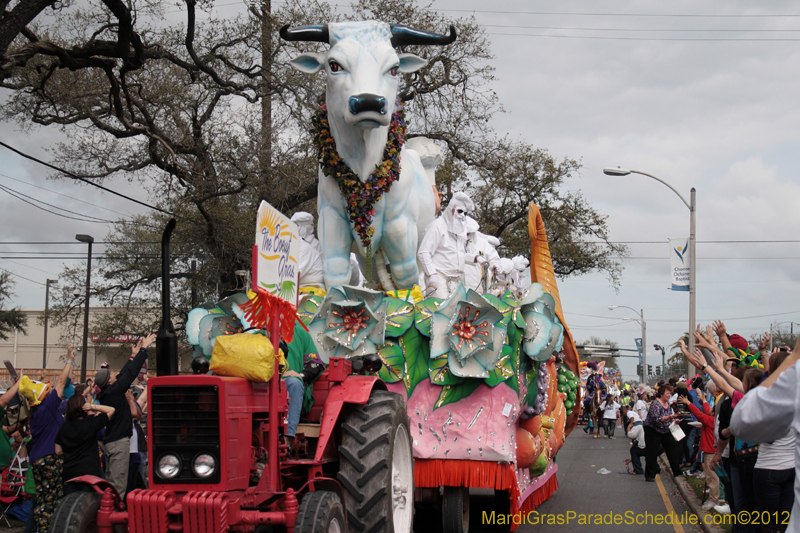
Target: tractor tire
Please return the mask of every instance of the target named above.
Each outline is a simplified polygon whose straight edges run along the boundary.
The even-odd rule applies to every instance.
[[[411,533],[413,525],[414,498],[413,469],[413,457],[409,430],[410,424],[405,404],[400,395],[384,391],[373,391],[366,405],[349,405],[341,423],[342,442],[339,448],[340,464],[338,479],[344,490],[348,524],[351,532],[364,533]]]
[[[346,533],[346,526],[344,510],[341,500],[336,493],[328,491],[315,491],[306,493],[300,505],[295,529],[295,533]]]
[[[98,492],[77,492],[69,494],[61,500],[51,518],[49,533],[94,533],[98,532],[97,517],[102,497]]]
[[[470,499],[469,488],[465,487],[450,487],[446,486],[443,491],[442,502],[442,515],[443,533],[468,533],[469,529]]]

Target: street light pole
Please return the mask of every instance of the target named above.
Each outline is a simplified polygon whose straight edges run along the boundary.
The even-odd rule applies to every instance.
[[[692,187],[690,197],[690,244],[690,266],[689,323],[690,325],[688,350],[692,353],[694,352],[694,346],[695,342],[693,333],[696,326],[696,189]]]
[[[47,337],[48,329],[49,307],[49,288],[51,284],[58,284],[58,280],[46,279],[46,296],[44,316],[44,327],[43,350],[43,363],[42,368],[45,369],[47,368]]]
[[[643,384],[647,385],[647,365],[646,346],[647,348],[646,339],[646,323],[644,319],[643,309],[642,308],[638,314],[635,309],[628,306],[609,305],[607,309],[612,310],[619,308],[625,308],[630,310],[639,315],[639,320],[635,319],[641,326],[642,346],[642,368],[641,379]]]
[[[87,273],[85,299],[84,298],[85,306],[83,334],[81,361],[81,376],[80,380],[82,383],[86,381],[86,372],[88,345],[88,326],[89,316],[90,294],[90,286],[92,247],[94,240],[92,236],[83,234],[78,234],[75,239],[88,244],[87,267]]]
[[[690,352],[694,352],[694,339],[693,334],[696,328],[696,213],[696,189],[692,187],[689,202],[673,187],[665,181],[655,176],[641,171],[618,168],[603,168],[604,174],[611,176],[625,176],[632,173],[638,174],[649,177],[665,185],[677,195],[690,211],[690,235],[689,242],[690,258],[689,317],[688,348]]]

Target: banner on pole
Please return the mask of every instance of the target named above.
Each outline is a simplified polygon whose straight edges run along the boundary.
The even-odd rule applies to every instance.
[[[690,291],[690,268],[691,262],[688,238],[669,238],[670,249],[670,262],[672,291]]]
[[[638,359],[639,357],[638,363],[639,365],[643,364],[643,360],[642,339],[640,338],[635,338],[635,341],[636,347],[638,351]]]
[[[261,287],[273,294],[295,305],[297,300],[299,275],[298,260],[299,255],[298,230],[296,224],[265,201],[262,201],[258,210],[255,237],[255,242],[258,251],[257,262],[257,286]]]

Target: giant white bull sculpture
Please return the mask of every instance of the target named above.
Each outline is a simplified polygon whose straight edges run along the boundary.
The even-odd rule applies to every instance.
[[[335,144],[337,154],[363,184],[378,167],[385,163],[384,153],[396,104],[400,73],[414,72],[426,65],[426,61],[416,55],[396,52],[394,48],[405,45],[448,44],[456,39],[455,27],[450,26],[450,35],[444,36],[375,21],[367,21],[296,27],[282,27],[280,34],[284,40],[324,42],[331,45],[325,54],[302,54],[290,61],[293,66],[303,72],[312,73],[325,69],[327,76],[326,101],[330,134]],[[381,250],[389,261],[393,279],[398,288],[410,288],[418,282],[417,247],[425,228],[435,215],[435,201],[430,181],[415,151],[400,148],[400,177],[373,207],[370,251],[366,249],[354,226],[339,184],[320,167],[318,193],[319,237],[323,250],[325,284],[329,287],[347,284],[351,276],[349,255],[354,242],[362,256],[374,255],[379,258],[377,267],[382,269]]]

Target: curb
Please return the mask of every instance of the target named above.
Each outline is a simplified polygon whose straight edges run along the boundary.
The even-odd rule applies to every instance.
[[[671,468],[663,455],[657,457],[661,467],[662,474],[666,473],[667,477],[672,480],[674,484],[677,488],[682,498],[691,511],[698,519],[698,525],[700,526],[704,533],[717,533],[721,530],[711,528],[703,519],[704,514],[705,515],[695,501],[695,498],[690,497],[686,491],[685,487],[677,480],[673,476]]]

